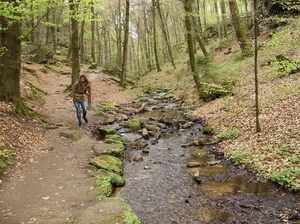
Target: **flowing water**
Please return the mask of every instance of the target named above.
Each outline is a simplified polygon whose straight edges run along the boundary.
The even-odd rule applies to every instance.
[[[126,183],[124,187],[116,191],[118,195],[126,200],[140,219],[143,224],[194,223],[299,223],[300,204],[298,195],[284,190],[275,185],[244,169],[240,169],[224,159],[223,154],[218,151],[218,145],[194,146],[188,143],[204,137],[202,123],[195,120],[192,122],[186,121],[190,126],[182,128],[184,117],[180,108],[176,103],[164,102],[153,98],[147,107],[148,111],[134,117],[145,122],[164,116],[173,118],[174,124],[170,125],[162,125],[162,131],[159,138],[146,140],[141,137],[140,133],[131,133],[116,124],[113,125],[128,142],[143,142],[147,144],[146,151],[129,147],[125,150],[124,161],[124,174]]]

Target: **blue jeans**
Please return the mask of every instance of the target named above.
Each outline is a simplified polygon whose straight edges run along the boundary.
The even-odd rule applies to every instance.
[[[79,102],[75,101],[74,102],[74,103],[76,110],[78,121],[80,125],[81,123],[81,108],[83,112],[83,117],[86,121],[87,109],[86,101]]]

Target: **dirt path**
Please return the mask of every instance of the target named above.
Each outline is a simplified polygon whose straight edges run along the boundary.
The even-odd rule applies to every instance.
[[[89,135],[86,123],[80,128],[76,127],[77,122],[73,104],[70,100],[63,92],[66,82],[66,77],[56,76],[56,81],[47,83],[47,91],[46,104],[41,108],[44,114],[48,116],[48,120],[59,126],[59,128],[48,130],[44,136],[45,143],[41,148],[39,153],[20,169],[16,170],[9,176],[9,180],[3,183],[1,195],[1,208],[3,215],[0,220],[1,224],[10,223],[64,223],[74,219],[81,214],[84,208],[96,202],[96,195],[93,189],[93,181],[87,178],[87,163],[92,154],[91,147],[93,140]],[[80,131],[81,139],[75,142],[59,136],[60,132],[67,129],[72,125]]]
[[[90,135],[87,123],[77,128],[77,120],[74,106],[70,98],[63,91],[71,77],[53,75],[47,78],[43,88],[48,92],[45,105],[39,109],[45,115],[47,120],[59,127],[47,130],[44,137],[45,144],[38,150],[37,154],[26,163],[16,168],[6,176],[2,183],[0,205],[1,209],[0,224],[7,224],[32,223],[70,223],[82,215],[85,209],[97,203],[96,197],[96,193],[93,187],[94,181],[88,177],[89,170],[87,165],[89,159],[92,155],[91,147],[95,140]],[[67,130],[71,127],[78,130],[81,136],[81,140],[73,141],[60,136],[60,132]],[[88,118],[91,124],[96,118],[92,116],[94,111],[88,111]],[[97,79],[102,79],[100,74]],[[98,80],[93,76],[94,81]]]

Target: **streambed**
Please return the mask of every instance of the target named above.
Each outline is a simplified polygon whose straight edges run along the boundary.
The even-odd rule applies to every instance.
[[[125,186],[116,190],[115,194],[125,199],[144,224],[193,223],[300,223],[300,204],[299,195],[288,191],[244,169],[240,169],[230,162],[225,160],[223,155],[218,149],[218,144],[208,144],[200,146],[192,143],[198,139],[210,137],[203,134],[203,120],[189,118],[184,115],[178,103],[163,99],[163,94],[150,99],[147,107],[147,111],[133,116],[144,123],[160,123],[161,131],[158,137],[154,135],[148,139],[143,138],[140,133],[133,133],[118,124],[111,125],[126,139],[127,144],[124,156],[124,176],[126,180]],[[136,145],[144,145],[143,150]],[[170,121],[161,123],[164,119]]]

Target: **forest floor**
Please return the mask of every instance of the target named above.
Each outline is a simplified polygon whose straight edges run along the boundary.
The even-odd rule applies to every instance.
[[[92,154],[91,146],[94,142],[88,126],[95,121],[94,109],[88,111],[89,124],[84,124],[78,128],[75,109],[70,96],[64,92],[71,79],[71,68],[59,62],[55,67],[56,71],[62,71],[64,75],[49,69],[44,74],[44,66],[28,63],[25,58],[21,66],[36,70],[36,75],[22,69],[21,85],[22,95],[33,109],[43,115],[49,126],[56,127],[52,129],[45,129],[44,125],[30,118],[19,118],[14,115],[12,106],[0,102],[0,145],[4,145],[15,150],[16,154],[13,165],[6,170],[0,181],[1,196],[0,201],[1,212],[0,223],[4,224],[25,223],[37,223],[37,220],[44,220],[38,223],[69,223],[80,218],[84,209],[96,203],[96,194],[93,187],[94,182],[88,178],[90,170],[86,165]],[[182,93],[173,93],[179,98],[185,96],[184,100],[191,102],[197,110],[191,111],[192,115],[204,118],[221,132],[231,135],[229,141],[222,141],[221,146],[229,158],[248,165],[255,171],[259,171],[264,176],[276,169],[284,184],[292,182],[295,189],[299,187],[300,178],[291,180],[288,175],[281,173],[280,169],[292,164],[294,172],[299,172],[300,144],[299,131],[300,117],[299,89],[300,72],[277,80],[265,78],[260,84],[261,122],[263,132],[255,133],[255,114],[253,84],[252,76],[246,76],[236,84],[236,96],[228,97],[204,104],[198,100],[188,98],[192,95],[192,87]],[[126,91],[122,91],[118,84],[99,71],[92,71],[88,76],[92,83],[92,100],[94,107],[97,103],[114,102],[119,104],[131,102],[135,96]],[[60,136],[60,132],[71,128],[78,130],[81,135],[81,139],[75,142]],[[26,80],[45,92],[43,101],[29,100],[33,95]],[[168,80],[157,79],[159,83],[168,83]],[[246,74],[241,69],[240,74]],[[244,158],[237,158],[242,154]],[[238,129],[236,134],[234,127]],[[86,71],[83,67],[82,72]]]
[[[94,180],[88,177],[90,171],[88,166],[89,160],[93,156],[93,151],[91,147],[96,140],[92,138],[89,126],[95,121],[94,110],[88,110],[89,125],[85,123],[79,128],[74,105],[71,98],[65,90],[71,79],[70,68],[62,64],[55,69],[62,71],[67,75],[61,75],[53,71],[49,70],[47,74],[43,73],[41,65],[27,64],[25,60],[23,66],[35,70],[37,74],[33,75],[23,70],[22,75],[22,95],[29,99],[31,92],[25,82],[29,82],[45,93],[43,102],[28,101],[29,105],[37,112],[43,115],[47,123],[48,128],[32,119],[19,118],[14,115],[11,106],[1,103],[0,108],[1,115],[0,120],[0,142],[2,146],[5,142],[8,147],[15,149],[16,153],[13,166],[9,167],[5,172],[0,183],[1,194],[0,205],[1,210],[0,219],[0,224],[39,223],[70,223],[74,220],[78,221],[85,210],[97,203],[97,195],[94,189]],[[99,72],[87,75],[92,83],[92,98],[93,104],[109,102],[123,103],[131,102],[132,96],[121,92],[117,83],[109,82],[106,75]],[[77,129],[82,137],[76,141],[60,136],[60,133],[70,129]]]

